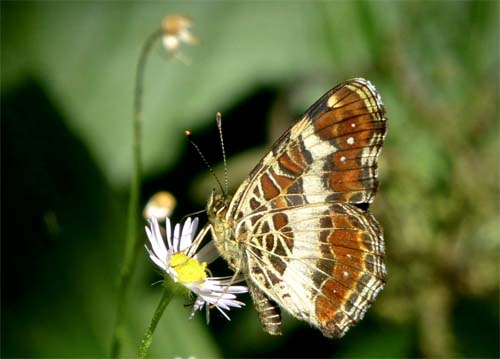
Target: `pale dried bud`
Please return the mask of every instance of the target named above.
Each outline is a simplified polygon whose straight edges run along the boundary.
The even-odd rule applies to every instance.
[[[164,191],[155,194],[150,198],[145,207],[143,212],[143,216],[147,219],[156,218],[159,220],[163,220],[171,215],[176,205],[176,199],[171,193]]]
[[[171,15],[164,18],[162,22],[162,28],[164,32],[163,39],[163,44],[168,53],[175,58],[177,58],[185,62],[186,60],[179,51],[180,46],[184,43],[193,45],[198,43],[198,39],[191,34],[192,21],[190,17],[182,15]]]

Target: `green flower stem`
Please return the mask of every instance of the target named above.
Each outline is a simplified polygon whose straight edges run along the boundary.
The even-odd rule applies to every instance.
[[[139,209],[142,169],[141,151],[142,119],[142,100],[144,73],[147,58],[156,40],[160,38],[163,33],[163,29],[158,29],[147,38],[143,46],[138,63],[136,71],[133,116],[133,175],[131,186],[128,210],[128,218],[127,235],[125,246],[124,257],[120,273],[118,288],[118,298],[116,315],[112,338],[111,357],[115,358],[119,357],[124,339],[125,333],[125,311],[128,292],[137,260],[139,244],[138,237],[138,225],[140,213]]]
[[[171,286],[166,286],[163,291],[163,295],[151,321],[149,326],[144,335],[139,348],[138,354],[138,358],[142,359],[146,357],[147,354],[153,339],[153,334],[162,315],[166,307],[169,303],[173,296],[173,292]]]

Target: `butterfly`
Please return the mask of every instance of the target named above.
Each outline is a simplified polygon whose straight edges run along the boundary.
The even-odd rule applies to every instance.
[[[207,204],[208,224],[217,249],[233,270],[243,274],[264,330],[273,335],[281,334],[281,307],[295,317],[316,327],[327,337],[341,337],[354,325],[360,321],[385,284],[387,275],[384,260],[384,246],[382,228],[368,210],[378,188],[378,157],[386,135],[386,113],[380,97],[373,85],[365,79],[356,78],[341,83],[326,93],[303,114],[276,142],[243,182],[232,197],[214,190]]]

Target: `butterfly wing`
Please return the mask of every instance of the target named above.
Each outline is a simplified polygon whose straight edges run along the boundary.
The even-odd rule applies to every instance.
[[[225,217],[232,224],[234,238],[244,250],[244,270],[251,282],[252,297],[262,300],[257,306],[266,331],[276,334],[280,331],[271,329],[280,325],[266,323],[266,308],[275,308],[275,301],[293,314],[317,326],[328,336],[340,336],[354,323],[359,320],[382,286],[385,279],[385,268],[382,261],[383,249],[381,230],[374,218],[364,211],[372,201],[378,187],[377,160],[386,132],[386,116],[380,97],[371,83],[363,79],[351,79],[337,86],[326,93],[276,142],[272,149],[254,169],[235,194]],[[340,260],[345,236],[350,237],[351,256],[357,260],[357,266],[345,271],[346,259]],[[283,260],[286,256],[294,258],[292,268]],[[276,310],[268,310],[271,317],[277,315]],[[344,272],[348,272],[349,278],[342,278]],[[372,274],[371,267],[378,268]],[[358,288],[359,284],[368,288]]]
[[[347,203],[338,202],[303,205],[277,211],[268,211],[258,218],[254,225],[256,232],[251,235],[245,245],[245,250],[248,278],[274,302],[278,303],[297,318],[304,320],[319,328],[327,337],[340,337],[352,326],[360,320],[385,283],[386,273],[383,261],[384,249],[381,229],[371,214]],[[273,329],[277,318],[266,312],[261,312],[261,319],[266,327]],[[268,312],[272,308],[268,305]]]
[[[272,149],[253,170],[235,194],[228,212],[237,220],[256,211],[313,203],[340,201],[351,203],[366,209],[373,200],[378,186],[377,159],[386,134],[386,121],[385,112],[380,97],[371,83],[363,79],[351,79],[332,89],[323,96],[273,145]]]

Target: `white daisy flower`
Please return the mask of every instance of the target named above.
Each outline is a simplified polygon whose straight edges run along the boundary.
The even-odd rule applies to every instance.
[[[151,248],[145,247],[152,261],[175,282],[183,285],[197,296],[190,317],[191,319],[197,310],[214,306],[229,320],[224,310],[228,310],[232,307],[239,308],[245,304],[235,299],[237,294],[249,292],[247,287],[230,285],[233,277],[210,277],[207,268],[207,264],[213,262],[219,255],[212,240],[200,250],[196,251],[209,228],[205,228],[195,239],[196,230],[198,225],[198,218],[185,220],[181,230],[180,224],[176,224],[172,233],[171,221],[166,217],[166,246],[162,236],[158,222],[155,218],[151,219],[145,229],[150,243]]]

